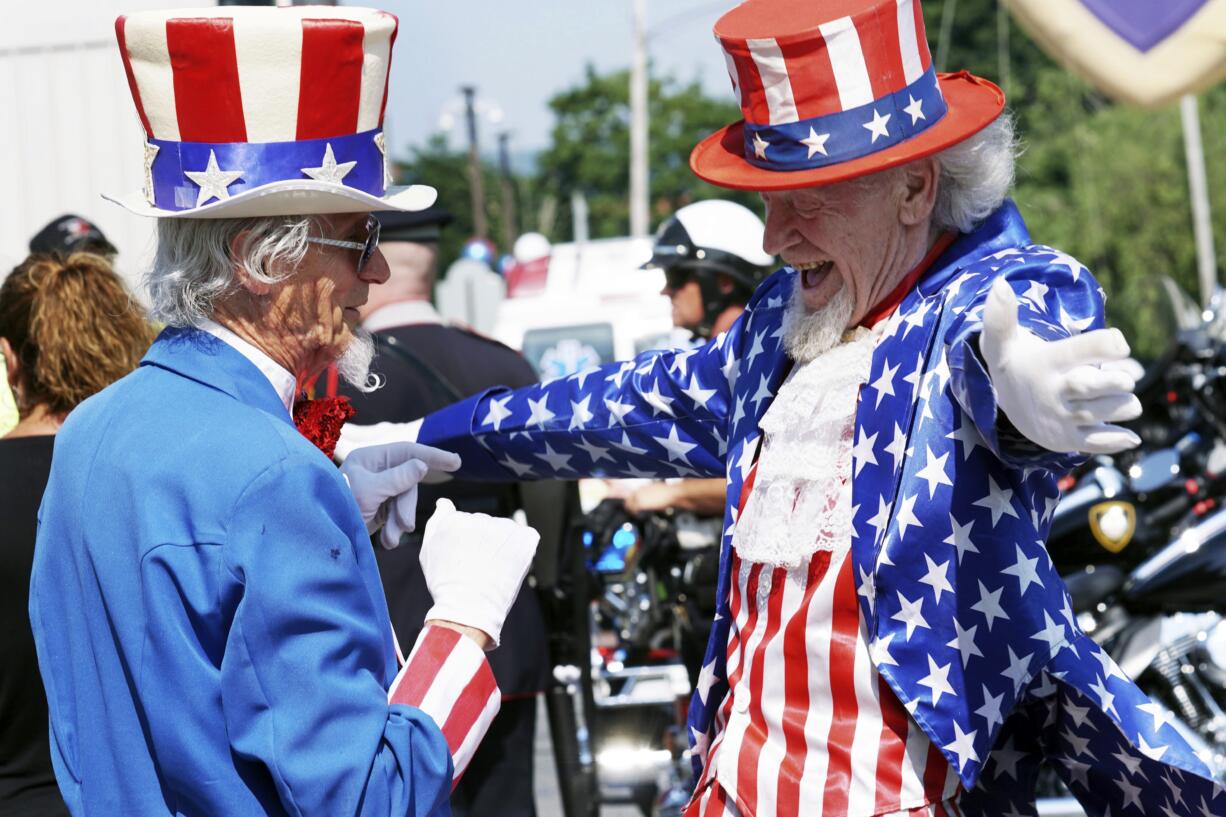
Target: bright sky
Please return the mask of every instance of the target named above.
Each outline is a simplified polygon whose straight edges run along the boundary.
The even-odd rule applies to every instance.
[[[503,112],[502,124],[481,123],[479,137],[483,153],[495,149],[497,131],[510,130],[512,150],[517,153],[545,147],[553,122],[546,104],[549,97],[579,81],[588,62],[603,71],[629,67],[632,43],[631,0],[445,0],[425,3],[408,0],[382,0],[376,5],[399,15],[400,25],[393,61],[391,90],[385,126],[397,157],[438,130],[440,118],[451,112],[457,123],[451,137],[453,146],[466,146],[460,85],[472,84],[478,87],[478,98]],[[714,21],[737,0],[647,0],[650,56],[654,73],[669,73],[684,81],[699,78],[708,93],[732,96],[722,55],[711,34]]]

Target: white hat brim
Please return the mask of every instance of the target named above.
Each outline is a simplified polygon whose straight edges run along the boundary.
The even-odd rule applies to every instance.
[[[312,215],[382,211],[419,211],[430,207],[437,199],[437,189],[427,185],[413,185],[405,187],[390,187],[382,198],[339,184],[309,180],[286,180],[247,190],[221,200],[215,200],[196,208],[178,211],[164,210],[151,205],[141,192],[118,196],[103,194],[104,198],[137,215],[162,218],[241,218],[292,215]]]

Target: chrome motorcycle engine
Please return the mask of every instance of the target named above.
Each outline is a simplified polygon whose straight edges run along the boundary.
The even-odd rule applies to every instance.
[[[1145,692],[1168,708],[1176,716],[1172,723],[1219,778],[1226,778],[1226,621],[1217,613],[1176,615],[1163,620],[1161,643],[1147,670],[1138,679]]]

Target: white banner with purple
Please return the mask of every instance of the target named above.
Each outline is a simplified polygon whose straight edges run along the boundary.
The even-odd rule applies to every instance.
[[[1226,76],[1226,0],[1003,0],[1030,34],[1048,53],[1112,97],[1147,108],[1163,105],[1185,94],[1198,92]]]

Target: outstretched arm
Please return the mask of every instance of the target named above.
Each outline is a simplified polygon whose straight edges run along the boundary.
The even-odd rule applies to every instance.
[[[418,426],[383,424],[378,429],[360,430],[349,439],[367,443],[399,436],[458,453],[464,461],[456,477],[497,481],[588,476],[636,477],[723,476],[732,379],[742,352],[742,329],[748,313],[723,335],[696,350],[645,352],[633,360],[585,370],[569,377],[516,390],[491,389],[425,417]]]
[[[1132,378],[1120,370],[1100,370],[1097,365],[1127,355],[1127,344],[1116,330],[1104,330],[1104,297],[1091,273],[1071,258],[1044,247],[1031,247],[990,257],[991,266],[965,274],[964,288],[977,287],[974,297],[960,309],[946,336],[953,394],[986,447],[1002,460],[1018,467],[1042,467],[1059,473],[1073,468],[1090,452],[1121,450],[1135,444],[1135,435],[1112,424],[1136,417],[1140,406],[1131,395]]]

